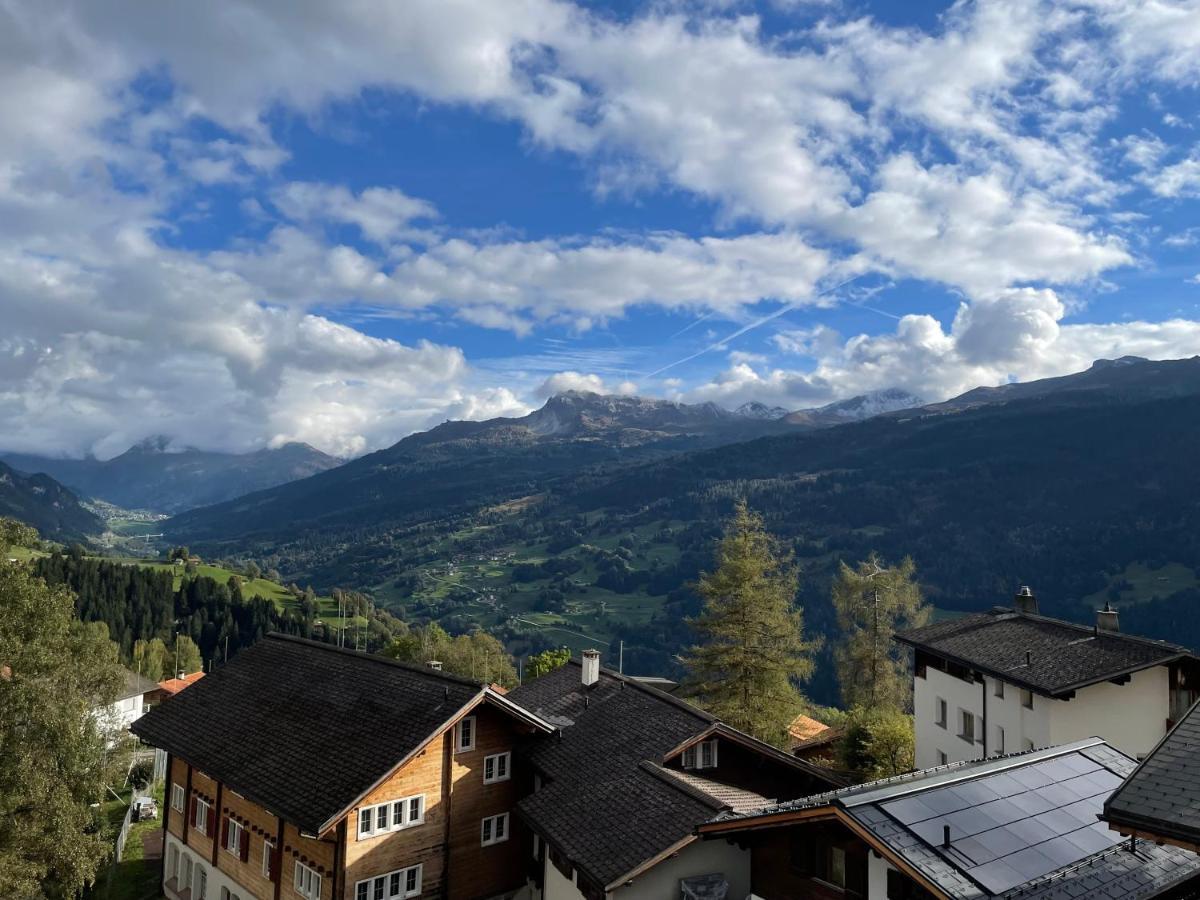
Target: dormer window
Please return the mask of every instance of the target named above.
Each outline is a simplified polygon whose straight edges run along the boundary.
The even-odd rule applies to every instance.
[[[704,769],[717,767],[718,761],[718,740],[710,739],[691,746],[683,751],[681,763],[684,769]]]

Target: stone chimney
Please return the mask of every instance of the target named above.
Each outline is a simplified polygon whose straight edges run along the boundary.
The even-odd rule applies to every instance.
[[[432,659],[427,662],[427,666],[431,669],[437,671],[441,671],[443,667],[442,661],[434,659]]]
[[[1119,632],[1119,618],[1118,611],[1112,608],[1110,604],[1106,602],[1105,607],[1097,612],[1096,626],[1099,631]]]
[[[590,687],[598,683],[600,671],[600,652],[594,649],[589,649],[582,652],[582,684],[586,687]]]
[[[1021,586],[1016,595],[1014,604],[1015,608],[1018,612],[1037,615],[1039,611],[1037,600],[1029,586]]]

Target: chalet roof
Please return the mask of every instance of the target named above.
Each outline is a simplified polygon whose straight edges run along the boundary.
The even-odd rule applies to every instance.
[[[893,865],[953,900],[1108,898],[1154,898],[1200,876],[1200,857],[1185,850],[1139,842],[1135,848],[1097,819],[1105,799],[1135,766],[1134,761],[1095,738],[1050,749],[944,766],[764,808],[750,814],[726,814],[702,830],[727,834],[758,828],[791,825],[809,818],[837,818],[847,822]],[[950,847],[943,846],[945,827],[950,827]]]
[[[1045,696],[1056,697],[1070,694],[1077,689],[1189,656],[1186,647],[1086,626],[1000,607],[988,611],[895,634],[896,640],[944,659],[987,674]]]
[[[579,662],[573,661],[513,691],[508,697],[559,727],[558,737],[538,741],[527,748],[527,756],[548,782],[518,804],[518,811],[527,822],[600,887],[612,885],[671,848],[694,837],[696,827],[721,812],[751,807],[763,799],[757,794],[663,766],[666,757],[685,744],[720,728],[748,742],[753,740],[724,726],[711,714],[634,679],[602,668],[597,685],[583,687]],[[798,777],[821,777],[823,784],[837,783],[835,776],[762,745],[763,753],[795,766]]]
[[[550,728],[470,679],[299,638],[272,634],[138,720],[131,730],[148,743],[168,751],[307,832],[318,833],[329,826],[369,790],[467,708],[486,699],[517,713],[548,732]]]
[[[1200,846],[1200,703],[1193,706],[1104,804],[1104,818],[1122,829],[1194,847]]]

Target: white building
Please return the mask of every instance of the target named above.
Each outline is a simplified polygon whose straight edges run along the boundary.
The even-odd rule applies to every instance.
[[[1035,596],[1023,587],[1013,608],[1001,608],[900,633],[895,639],[914,648],[914,700],[917,768],[1065,744],[1089,737],[1099,737],[1123,752],[1138,759],[1148,753],[1196,698],[1200,682],[1198,662],[1184,647],[1119,633],[1116,611],[1100,610],[1096,624],[1088,627],[1039,615]]]
[[[156,683],[129,670],[125,670],[125,682],[117,698],[111,703],[96,710],[96,716],[102,730],[107,734],[110,746],[118,742],[129,734],[129,726],[139,719],[149,708],[148,697],[159,689]]]

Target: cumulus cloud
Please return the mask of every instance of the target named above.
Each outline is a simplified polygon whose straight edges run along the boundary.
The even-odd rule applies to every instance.
[[[637,393],[637,385],[629,380],[613,383],[593,373],[582,373],[575,371],[561,371],[548,376],[535,390],[535,396],[544,399],[566,392],[575,391],[603,394],[632,395]]]

